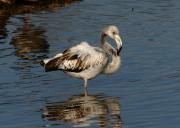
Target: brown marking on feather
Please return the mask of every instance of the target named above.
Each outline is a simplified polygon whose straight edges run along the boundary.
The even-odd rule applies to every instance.
[[[88,56],[85,57],[83,61],[77,56],[79,55],[74,55],[69,59],[73,59],[71,60],[76,59],[77,59],[77,61],[74,67],[72,69],[72,67],[68,69],[67,66],[65,70],[65,71],[74,72],[80,72],[89,68],[90,66],[91,65],[86,65],[85,67],[85,64],[87,60]]]
[[[76,54],[72,56],[70,56],[68,60],[71,60],[78,59],[78,55]]]
[[[90,66],[90,64],[86,65],[88,64],[86,62],[89,56],[90,55],[85,56],[82,62],[81,58],[76,54],[71,54],[73,53],[69,52],[71,50],[65,50],[63,55],[59,57],[55,58],[48,62],[45,66],[45,70],[48,71],[62,70],[72,72],[80,72],[89,68]],[[71,65],[65,66],[65,64],[63,69],[60,69],[60,65],[64,63],[66,63],[66,61],[70,61],[72,60],[77,60],[77,61],[74,67],[70,66]]]
[[[45,70],[46,72],[50,71],[54,71],[58,70],[58,67],[57,62],[59,61],[60,57],[50,60],[46,65],[45,63]]]

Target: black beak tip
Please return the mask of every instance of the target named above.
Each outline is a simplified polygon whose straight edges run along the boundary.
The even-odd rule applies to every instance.
[[[122,48],[121,46],[118,50],[117,48],[117,55],[119,55],[122,49]]]
[[[122,48],[121,46],[118,50],[117,48],[117,55],[119,55],[122,49]]]

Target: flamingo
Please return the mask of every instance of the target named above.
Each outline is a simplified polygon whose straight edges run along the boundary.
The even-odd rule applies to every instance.
[[[102,30],[102,32],[100,38],[102,48],[92,46],[86,42],[82,42],[68,49],[67,49],[63,52],[58,54],[51,58],[42,60],[40,63],[44,68],[46,72],[51,71],[61,70],[73,77],[79,78],[84,80],[84,87],[87,88],[87,82],[88,80],[93,78],[100,74],[112,74],[116,72],[119,68],[121,64],[120,53],[120,52],[122,48],[122,41],[117,26],[111,25],[106,27]],[[112,45],[108,43],[107,38],[108,37],[109,37],[116,41],[116,48],[112,47]]]

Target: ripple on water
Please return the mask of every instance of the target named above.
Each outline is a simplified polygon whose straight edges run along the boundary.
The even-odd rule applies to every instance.
[[[51,10],[39,12],[39,8],[34,10],[32,14],[18,13],[19,9],[14,11],[12,15],[5,13],[0,10],[0,104],[0,124],[2,128],[14,128],[55,127],[107,127],[113,127],[121,128],[123,119],[123,127],[136,128],[150,128],[154,127],[163,128],[168,127],[179,128],[180,124],[180,114],[179,107],[180,89],[179,85],[180,81],[179,51],[180,47],[179,43],[180,23],[179,1],[165,0],[148,0],[136,1],[128,0],[124,1],[116,0],[109,1],[109,0],[86,0],[63,7]],[[88,89],[90,94],[86,97],[81,93],[83,89],[82,85],[82,81],[69,77],[62,72],[52,72],[46,73],[39,64],[40,60],[51,56],[84,40],[90,42],[92,45],[99,46],[99,34],[104,26],[114,24],[118,26],[123,40],[122,61],[122,66],[119,73],[109,76],[99,76],[91,81],[90,80]]]

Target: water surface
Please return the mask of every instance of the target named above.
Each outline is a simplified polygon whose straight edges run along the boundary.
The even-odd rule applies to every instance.
[[[45,10],[36,11],[32,13],[20,13],[14,14],[0,13],[0,112],[0,122],[1,128],[33,128],[48,127],[52,128],[67,127],[114,127],[119,128],[123,127],[132,128],[170,128],[179,128],[180,124],[180,64],[180,51],[179,37],[180,29],[180,2],[177,0],[144,0],[140,1],[134,0],[86,0],[77,2],[61,7],[57,8],[53,11]],[[119,72],[110,76],[101,75],[89,82],[88,92],[88,96],[84,96],[83,81],[70,77],[61,72],[52,72],[46,73],[39,64],[39,61],[46,57],[50,57],[61,51],[74,45],[82,41],[88,41],[91,45],[99,46],[99,36],[103,27],[112,24],[118,25],[123,41],[123,49],[121,55],[122,65]]]

